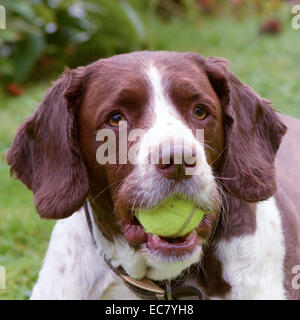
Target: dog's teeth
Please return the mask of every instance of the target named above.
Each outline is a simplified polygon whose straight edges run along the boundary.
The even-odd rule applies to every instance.
[[[154,234],[153,233],[153,238],[159,240],[160,240],[160,237]]]

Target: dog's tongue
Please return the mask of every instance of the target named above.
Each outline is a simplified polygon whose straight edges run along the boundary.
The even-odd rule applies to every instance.
[[[133,221],[129,221],[123,225],[123,233],[125,238],[128,242],[129,243],[134,246],[141,244],[147,240],[147,235],[143,228],[138,222]]]
[[[179,256],[186,253],[192,252],[199,243],[199,238],[198,240],[197,232],[194,230],[187,235],[183,237],[173,239],[163,238],[150,234],[148,235],[147,242],[147,248],[152,251],[167,255]]]
[[[184,237],[170,239],[166,238],[162,238],[145,232],[143,227],[139,224],[137,220],[131,220],[123,221],[122,225],[123,227],[123,233],[125,238],[131,245],[136,246],[146,242],[149,249],[154,250],[158,250],[165,251],[172,250],[177,253],[180,251],[186,250],[193,249],[196,244],[198,240],[196,232],[192,232]]]

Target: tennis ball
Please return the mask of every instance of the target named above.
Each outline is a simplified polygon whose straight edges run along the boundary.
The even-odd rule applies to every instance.
[[[162,201],[154,208],[147,210],[135,210],[135,216],[144,228],[146,232],[165,237],[182,237],[197,227],[203,218],[205,212],[194,206],[194,204],[183,197],[184,196],[176,195]]]

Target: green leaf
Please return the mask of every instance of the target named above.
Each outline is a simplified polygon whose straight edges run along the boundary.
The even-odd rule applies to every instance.
[[[37,60],[40,56],[45,48],[45,44],[43,36],[32,34],[27,34],[24,39],[17,43],[16,52],[14,59],[17,72],[15,75],[14,79],[16,82],[20,82],[24,81],[27,76],[28,76]]]

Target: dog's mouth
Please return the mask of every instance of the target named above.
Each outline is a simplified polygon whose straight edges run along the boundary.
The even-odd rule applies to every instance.
[[[164,256],[180,257],[187,255],[192,254],[199,245],[200,243],[196,230],[194,230],[189,233],[183,237],[173,238],[164,238],[156,235],[148,234],[147,241],[147,247],[150,252],[156,255]]]
[[[204,218],[196,228],[184,236],[172,238],[163,237],[146,232],[143,227],[135,217],[122,220],[122,227],[124,236],[128,243],[137,248],[147,248],[147,251],[156,256],[168,259],[172,258],[175,259],[180,259],[187,258],[193,254],[210,233],[211,227],[211,222],[208,216],[204,216]]]

